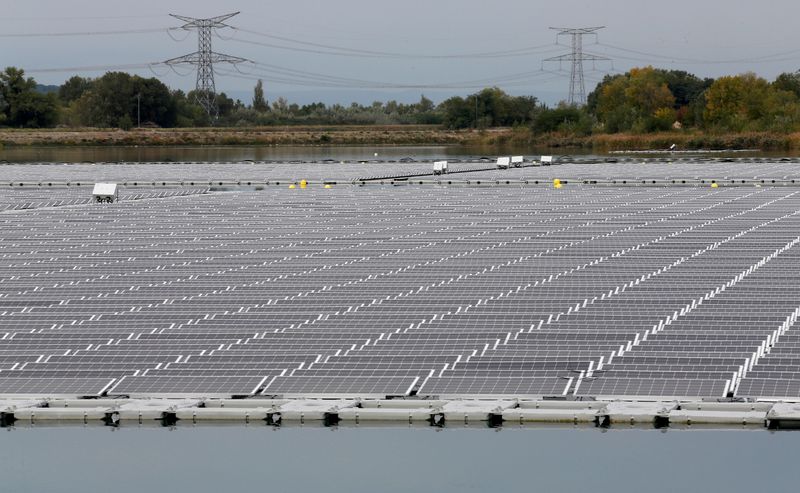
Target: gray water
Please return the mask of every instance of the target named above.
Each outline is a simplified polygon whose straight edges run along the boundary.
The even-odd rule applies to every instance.
[[[561,151],[550,149],[540,149],[528,146],[486,146],[480,147],[458,146],[286,146],[282,147],[248,146],[163,147],[99,146],[52,147],[44,146],[29,146],[23,147],[7,146],[0,149],[0,162],[131,162],[236,162],[248,160],[261,161],[280,160],[284,161],[301,160],[364,160],[377,158],[391,160],[410,158],[421,160],[475,156],[521,155],[536,156],[544,154],[592,156],[591,151],[570,149]],[[754,152],[714,153],[714,157],[728,156],[745,157],[761,156],[768,157],[783,157],[785,153],[764,153]],[[647,153],[642,156],[653,157],[659,156]],[[635,152],[625,156],[636,156]]]
[[[397,159],[409,157],[421,160],[455,156],[490,155],[498,155],[498,148],[474,148],[455,146],[298,146],[276,147],[233,146],[183,147],[126,147],[122,146],[108,147],[35,147],[6,147],[0,150],[0,160],[11,162],[160,162],[168,161],[183,162],[234,162],[248,160],[260,161],[269,160],[354,160],[375,159],[377,154],[380,159]],[[509,148],[500,150],[510,154],[516,152],[523,153],[524,149]]]
[[[86,427],[15,427],[0,431],[0,490],[6,492],[219,492],[258,491],[281,492],[399,492],[414,491],[448,493],[471,491],[523,492],[795,492],[800,475],[795,464],[800,450],[800,436],[797,432],[703,429],[681,430],[566,428],[444,428],[275,428],[253,425],[224,427]]]

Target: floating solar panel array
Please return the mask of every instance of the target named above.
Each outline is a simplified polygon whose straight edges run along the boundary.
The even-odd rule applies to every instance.
[[[376,179],[433,174],[433,163],[408,162],[404,163],[377,161],[373,162],[341,162],[291,163],[249,162],[229,163],[161,163],[139,164],[14,164],[2,165],[2,181],[16,184],[39,185],[46,187],[67,184],[88,184],[100,181],[116,182],[128,186],[161,186],[179,184],[186,186],[219,185],[227,183],[274,183],[298,181],[302,179],[318,181],[326,180],[348,182],[358,179]],[[468,162],[453,162],[449,167],[449,173],[462,173],[467,171],[488,169],[488,163]]]
[[[186,186],[210,186],[231,183],[249,184],[266,183],[287,183],[301,180],[350,182],[356,180],[386,180],[416,177],[434,177],[433,162],[393,162],[376,160],[368,162],[349,162],[327,161],[286,163],[281,162],[109,164],[11,164],[1,165],[3,183],[50,186],[57,184],[88,184],[100,181],[119,183],[128,186],[168,186],[179,184]],[[800,182],[799,160],[773,160],[692,158],[678,157],[671,160],[647,158],[613,158],[610,163],[600,159],[579,158],[561,158],[554,161],[553,165],[541,166],[528,157],[523,167],[498,170],[494,158],[449,158],[447,179],[482,181],[551,181],[556,178],[569,181],[609,181],[620,185],[637,182],[658,180],[677,183],[705,179],[731,184],[747,180],[764,180],[764,185],[786,180]]]
[[[771,185],[786,182],[795,184],[800,183],[800,167],[796,161],[775,161],[756,164],[749,160],[738,160],[731,162],[724,160],[677,160],[673,162],[649,160],[628,160],[612,163],[589,163],[578,160],[547,166],[535,166],[527,165],[521,168],[497,169],[478,171],[459,176],[460,179],[492,181],[502,180],[521,181],[551,181],[556,178],[573,182],[605,182],[618,185],[635,184],[684,184],[704,180],[708,182],[715,181],[721,184],[733,185],[756,182],[760,184]]]
[[[8,190],[3,190],[0,194],[0,212],[8,211],[79,205],[85,205],[95,201],[90,192],[84,189],[59,187],[51,189],[38,187],[34,188],[12,188]],[[140,188],[130,188],[123,191],[119,198],[123,200],[134,200],[175,197],[207,192],[209,188],[195,187],[167,187],[153,188],[144,187]]]
[[[25,395],[368,397],[532,397],[549,396],[659,398],[800,398],[800,336],[794,333],[800,305],[800,190],[791,188],[484,188],[348,187],[190,194],[170,199],[9,210],[0,215],[0,394]],[[2,192],[5,203],[14,203],[16,192]]]

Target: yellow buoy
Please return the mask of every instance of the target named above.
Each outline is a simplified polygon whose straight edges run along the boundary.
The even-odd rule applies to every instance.
[[[329,184],[327,184],[323,187],[326,189],[330,189],[333,187]]]
[[[300,183],[300,188],[305,189],[307,187],[308,183],[306,180],[301,180]]]
[[[561,180],[559,179],[555,179],[553,183],[554,187],[557,188],[561,188],[562,186]]]
[[[289,187],[289,189],[295,189],[296,187],[296,185],[292,184]]]
[[[716,183],[712,183],[711,188],[717,188],[720,186]]]

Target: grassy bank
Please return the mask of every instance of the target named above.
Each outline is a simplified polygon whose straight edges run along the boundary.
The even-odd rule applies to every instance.
[[[236,145],[270,146],[291,145],[384,145],[465,144],[470,140],[470,132],[444,130],[436,126],[407,126],[265,127],[245,128],[137,129],[126,131],[111,129],[86,129],[0,130],[0,144],[19,146],[131,146],[198,146],[211,145],[215,146]]]
[[[681,150],[738,150],[753,149],[765,151],[788,151],[800,149],[800,134],[754,133],[740,133],[718,134],[698,132],[666,132],[651,134],[602,134],[579,138],[550,136],[546,141],[547,145],[553,147],[574,147],[589,148],[601,152],[637,150],[663,150],[668,149],[674,144]]]
[[[295,145],[300,146],[339,145],[426,145],[523,146],[540,148],[593,150],[599,152],[667,149],[674,143],[682,150],[758,149],[768,151],[800,151],[800,133],[785,134],[771,133],[740,133],[718,134],[695,131],[682,131],[647,134],[600,134],[588,136],[578,136],[558,134],[534,135],[526,128],[506,128],[482,130],[448,130],[435,126],[413,125],[392,126],[338,126],[172,129],[135,129],[127,132],[114,129],[60,129],[28,130],[0,129],[0,146],[224,146],[228,145],[273,146]]]
[[[587,136],[580,136],[559,134],[533,135],[524,129],[507,129],[501,133],[474,133],[471,144],[486,145],[525,145],[545,149],[580,149],[603,153],[615,151],[654,150],[667,150],[674,144],[680,150],[747,150],[778,151],[800,151],[800,133],[784,134],[763,132],[759,133],[732,133],[720,134],[695,131],[682,131],[645,134],[599,134]]]

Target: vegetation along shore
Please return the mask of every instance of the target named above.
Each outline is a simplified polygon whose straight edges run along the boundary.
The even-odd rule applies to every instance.
[[[541,148],[576,148],[604,151],[669,149],[673,144],[682,150],[721,149],[800,150],[800,72],[781,74],[772,82],[750,73],[705,80],[683,71],[657,69],[648,66],[605,77],[589,95],[586,106],[560,104],[550,108],[533,96],[512,96],[497,88],[487,88],[465,97],[455,96],[436,104],[423,95],[417,103],[377,102],[370,105],[293,104],[280,97],[269,103],[260,80],[254,88],[251,102],[234,101],[223,93],[215,95],[219,116],[212,120],[196,102],[196,93],[170,89],[156,78],[146,78],[115,71],[94,79],[73,76],[60,86],[40,86],[21,69],[10,67],[0,73],[0,146],[43,146],[304,145],[517,145]]]
[[[663,132],[642,134],[628,133],[583,135],[555,132],[538,135],[525,128],[462,129],[455,130],[434,126],[397,125],[393,126],[346,126],[209,128],[134,129],[130,130],[85,128],[67,129],[0,129],[0,147],[35,146],[315,146],[358,145],[371,146],[454,145],[478,147],[497,146],[523,146],[540,149],[576,149],[601,152],[644,150],[667,150],[674,144],[679,150],[700,150],[755,149],[769,151],[800,151],[800,133],[754,132],[728,133],[707,133],[700,131]]]

